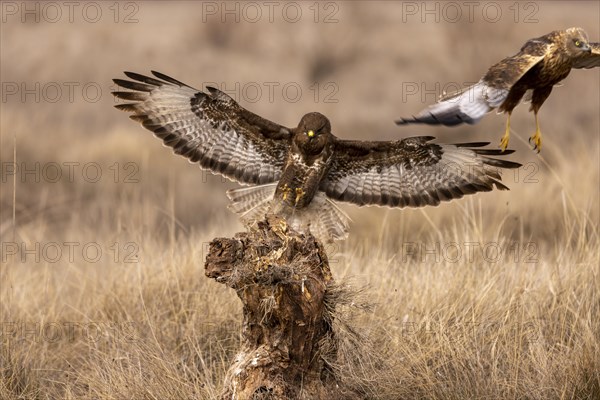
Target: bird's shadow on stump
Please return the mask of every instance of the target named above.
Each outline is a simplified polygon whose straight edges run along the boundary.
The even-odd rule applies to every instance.
[[[284,220],[275,216],[267,216],[265,221],[259,223],[248,232],[239,233],[233,238],[216,238],[211,242],[205,265],[205,275],[235,290],[243,305],[241,348],[226,376],[222,398],[232,399],[341,399],[363,397],[351,390],[342,388],[328,360],[334,360],[338,349],[336,336],[332,327],[336,302],[340,297],[329,268],[328,261],[323,245],[311,235],[300,234],[289,228]]]

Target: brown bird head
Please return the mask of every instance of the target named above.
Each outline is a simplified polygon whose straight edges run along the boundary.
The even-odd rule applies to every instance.
[[[311,112],[303,116],[295,130],[294,141],[297,146],[307,155],[316,155],[322,152],[325,147],[332,141],[331,126],[329,120],[323,115],[317,112]]]
[[[589,45],[588,38],[586,32],[582,28],[574,27],[566,30],[565,41],[564,45],[568,55],[572,57],[577,57],[583,53],[587,53],[591,52],[591,48]]]

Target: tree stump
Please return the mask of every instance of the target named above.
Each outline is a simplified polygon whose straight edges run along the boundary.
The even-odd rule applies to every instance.
[[[328,399],[335,398],[334,379],[324,360],[324,355],[330,356],[336,351],[332,328],[332,313],[326,308],[325,296],[328,288],[333,282],[324,248],[312,235],[299,234],[288,227],[284,219],[268,215],[266,219],[248,232],[236,234],[234,238],[216,238],[211,242],[205,265],[205,275],[234,289],[243,303],[243,318],[241,348],[226,376],[223,398],[232,399]]]

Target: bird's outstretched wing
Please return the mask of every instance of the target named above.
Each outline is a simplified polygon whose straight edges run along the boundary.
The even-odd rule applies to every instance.
[[[424,124],[454,126],[464,123],[475,124],[488,112],[500,106],[506,99],[513,85],[519,81],[528,71],[541,61],[556,45],[549,34],[536,39],[529,40],[516,55],[504,59],[491,67],[481,80],[474,85],[460,91],[442,96],[438,102],[426,108],[413,117],[400,119],[395,122],[399,125],[419,123]]]
[[[320,188],[331,199],[362,205],[374,205],[394,207],[419,207],[427,205],[437,205],[441,202],[462,197],[467,194],[491,190],[495,187],[501,190],[509,189],[501,183],[500,169],[518,168],[520,164],[490,157],[511,154],[512,150],[481,149],[489,143],[468,143],[451,145],[428,143],[434,137],[413,137],[398,141],[388,142],[368,142],[336,140],[332,165]]]
[[[231,97],[215,88],[207,87],[207,94],[163,74],[151,71],[155,78],[129,72],[124,74],[132,80],[113,79],[117,85],[131,91],[117,91],[112,93],[117,97],[132,102],[125,104],[120,104],[115,107],[132,113],[131,118],[142,123],[144,127],[150,130],[177,154],[181,155],[205,168],[245,184],[263,184],[277,181],[280,177],[291,136],[290,129],[267,120],[245,109],[235,102]]]
[[[600,67],[600,43],[589,43],[590,49],[591,47],[591,52],[582,55],[577,58],[574,62],[573,67],[578,69],[585,68],[587,69],[596,67]]]

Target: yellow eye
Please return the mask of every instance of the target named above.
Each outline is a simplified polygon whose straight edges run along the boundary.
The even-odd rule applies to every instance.
[[[309,130],[307,133],[307,134],[309,137],[313,137],[314,136],[314,132],[313,130]]]
[[[580,47],[581,46],[581,42],[578,40],[575,41],[575,46],[578,47]]]

